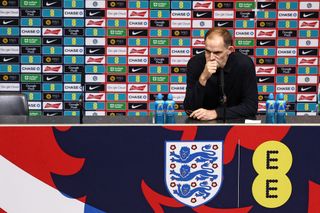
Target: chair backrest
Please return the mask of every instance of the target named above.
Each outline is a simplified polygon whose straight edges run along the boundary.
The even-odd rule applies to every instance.
[[[13,94],[15,93],[9,94],[5,93],[1,94],[0,92],[0,115],[28,115],[28,104],[26,96],[22,94]]]

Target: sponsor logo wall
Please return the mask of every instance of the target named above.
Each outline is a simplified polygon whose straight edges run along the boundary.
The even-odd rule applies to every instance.
[[[207,30],[213,27],[224,27],[232,31],[236,51],[250,56],[255,63],[259,95],[259,113],[265,113],[265,102],[268,93],[284,93],[289,106],[288,115],[316,115],[318,99],[319,69],[319,1],[175,1],[123,1],[89,0],[0,0],[0,92],[21,92],[27,95],[29,102],[30,115],[56,115],[79,116],[79,99],[84,97],[85,115],[114,115],[147,116],[153,111],[155,95],[160,92],[164,94],[173,93],[178,114],[184,114],[182,104],[186,87],[186,65],[191,56],[203,53],[204,47],[203,37]],[[80,95],[84,84],[84,95]]]

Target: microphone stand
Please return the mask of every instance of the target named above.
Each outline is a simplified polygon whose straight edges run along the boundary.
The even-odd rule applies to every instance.
[[[81,94],[79,98],[79,107],[80,113],[79,118],[80,116],[79,120],[80,118],[80,124],[83,124],[83,115],[84,117],[83,113],[84,109],[83,103],[84,105],[84,99],[85,83],[85,74],[84,72],[86,71],[82,70],[81,73]]]
[[[222,97],[221,102],[223,109],[223,122],[226,123],[226,107],[227,99],[224,89],[224,71],[222,68],[220,71],[220,89],[222,93]]]

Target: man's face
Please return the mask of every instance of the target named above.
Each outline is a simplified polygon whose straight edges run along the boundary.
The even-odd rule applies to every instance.
[[[205,53],[206,61],[217,61],[218,63],[218,67],[223,68],[224,68],[225,65],[228,59],[230,53],[233,51],[234,47],[233,46],[229,46],[227,49],[224,43],[224,41],[222,37],[218,35],[211,35],[211,37],[206,39],[205,44]]]

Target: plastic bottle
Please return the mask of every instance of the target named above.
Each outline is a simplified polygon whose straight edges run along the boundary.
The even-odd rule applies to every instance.
[[[281,93],[277,96],[276,107],[276,117],[277,123],[286,123],[286,100],[285,102],[283,93]]]
[[[165,114],[166,112],[165,121],[167,123],[175,123],[175,107],[174,109],[175,101],[173,99],[172,94],[168,94],[167,100],[165,102]]]
[[[274,96],[271,92],[268,97],[268,100],[266,102],[266,123],[275,123],[275,106],[276,108],[275,103]]]
[[[164,124],[165,118],[164,105],[163,96],[160,92],[156,97],[155,106],[155,123],[158,124]]]

